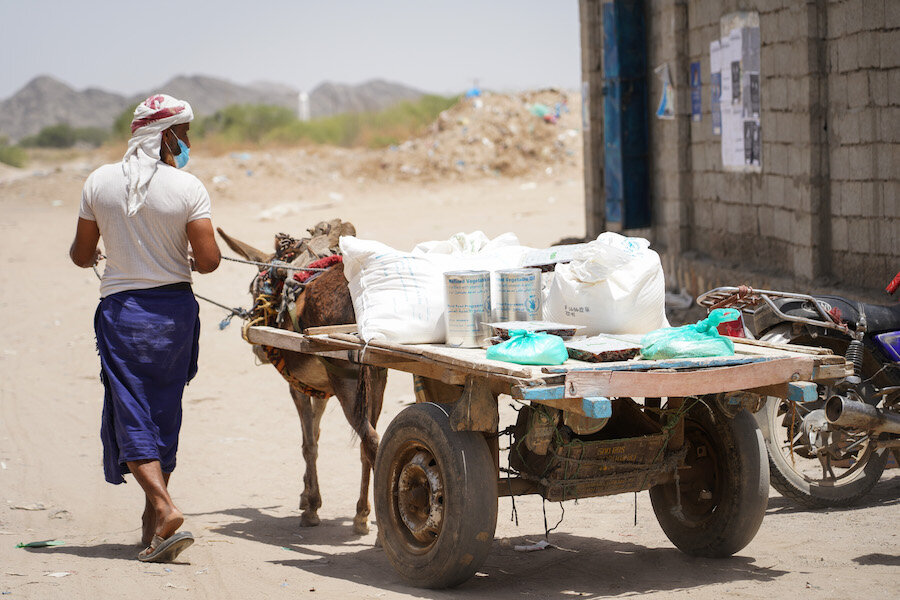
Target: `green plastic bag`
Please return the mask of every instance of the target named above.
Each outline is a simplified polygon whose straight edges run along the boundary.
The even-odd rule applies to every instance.
[[[659,359],[728,356],[734,356],[734,346],[731,340],[719,334],[716,328],[720,323],[735,320],[741,315],[736,309],[714,309],[707,318],[690,325],[658,329],[647,334],[641,339],[641,354],[644,359]]]
[[[488,348],[485,356],[489,359],[527,365],[558,365],[564,363],[568,357],[568,352],[561,337],[541,332],[535,333],[524,330],[509,330],[510,339],[506,341]]]

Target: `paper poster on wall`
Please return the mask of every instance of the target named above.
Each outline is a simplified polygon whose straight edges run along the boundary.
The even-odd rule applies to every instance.
[[[711,69],[710,82],[711,96],[710,100],[712,131],[713,135],[721,135],[721,109],[720,105],[722,84],[721,83],[721,45],[719,40],[714,40],[710,45],[710,63]]]
[[[700,66],[700,62],[692,62],[690,65],[690,81],[691,97],[692,121],[696,122],[700,122],[702,118],[702,90]]]
[[[721,112],[721,148],[723,167],[727,170],[758,173],[761,169],[760,35],[758,13],[740,12],[723,17],[721,24],[722,36],[714,59],[714,47],[711,43],[711,70],[719,68],[721,85],[719,108]]]
[[[667,120],[674,119],[674,110],[672,102],[673,96],[671,86],[671,80],[667,62],[656,67],[654,71],[660,79],[662,83],[662,91],[659,105],[656,112],[656,116],[660,119],[665,119]]]

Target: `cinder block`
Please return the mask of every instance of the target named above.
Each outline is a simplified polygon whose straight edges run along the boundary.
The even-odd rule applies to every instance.
[[[832,209],[844,216],[848,216],[857,217],[861,215],[861,186],[860,182],[843,182],[841,185],[841,192],[839,200],[840,206]]]
[[[805,113],[809,111],[810,101],[810,78],[807,76],[792,79],[788,87],[789,97],[788,99],[790,111]]]
[[[843,26],[846,34],[852,34],[863,29],[863,8],[861,0],[849,0],[851,1],[841,3],[841,11],[844,25]]]
[[[772,237],[778,240],[789,242],[793,239],[792,227],[793,225],[793,219],[792,212],[788,210],[780,208],[774,208]]]
[[[870,181],[860,182],[860,190],[859,203],[861,216],[865,218],[875,218],[880,216],[877,204],[875,191],[877,186],[880,195],[880,184]]]
[[[868,253],[872,251],[872,244],[870,228],[870,223],[868,219],[861,219],[851,219],[849,223],[849,248],[851,252],[860,253]]]
[[[803,14],[794,13],[788,9],[777,12],[778,20],[777,24],[779,31],[778,35],[781,41],[789,41],[799,39],[805,37],[807,28]]]
[[[869,102],[868,75],[866,71],[859,70],[848,74],[848,105],[851,109],[866,106]]]
[[[885,107],[887,108],[873,109],[873,113],[877,112],[880,129],[880,137],[881,141],[892,143],[900,143],[900,125],[897,121],[900,117],[900,107]],[[894,154],[900,153],[900,148],[895,147],[892,151]],[[895,176],[900,177],[900,173],[895,172]]]
[[[785,191],[791,207],[795,210],[809,213],[814,212],[812,207],[814,202],[819,203],[819,194],[813,195],[811,185],[809,179],[805,178],[792,178],[787,181]]]
[[[894,29],[895,30],[883,31],[880,34],[880,38],[881,68],[890,68],[900,66],[900,30]]]
[[[877,117],[877,113],[875,109],[868,108],[860,111],[857,115],[857,121],[858,127],[857,136],[859,143],[873,143],[879,141],[880,133],[876,127]]]
[[[884,27],[888,29],[895,28],[900,28],[900,3],[893,0],[885,0],[885,16]]]
[[[790,202],[786,195],[786,178],[773,175],[764,178],[763,204],[776,207],[790,207]]]
[[[831,225],[831,243],[833,251],[844,251],[849,250],[848,223],[846,219],[842,217],[832,217],[830,221]]]
[[[881,36],[879,32],[875,31],[867,31],[857,34],[858,50],[858,60],[860,68],[874,68],[879,67],[881,61],[880,56],[880,44]]]
[[[896,181],[887,181],[882,183],[882,198],[885,216],[889,218],[900,218],[900,182]]]
[[[896,0],[862,0],[862,27],[866,30],[874,30],[883,28],[885,20],[885,4],[894,2]]]
[[[789,155],[790,176],[797,177],[808,178],[812,176],[813,170],[813,166],[811,162],[811,154],[809,144],[799,144],[791,148]]]
[[[900,106],[900,68],[882,71],[886,76],[887,80],[887,88],[888,104],[896,106]]]
[[[878,69],[870,69],[867,71],[870,96],[871,102],[876,106],[886,106],[890,103],[889,94],[889,71]]]
[[[809,246],[794,246],[791,253],[792,265],[792,271],[795,276],[808,280],[812,280],[815,276],[815,272],[813,260],[813,249]]]
[[[861,145],[850,147],[849,153],[851,176],[850,178],[854,180],[866,180],[873,179],[875,172],[873,146]]]
[[[841,110],[847,107],[847,75],[833,72],[828,77],[828,102],[830,110]]]
[[[854,35],[849,35],[834,42],[835,45],[838,46],[838,70],[843,73],[858,70],[858,46],[855,33]]]
[[[787,80],[781,77],[772,77],[764,80],[761,92],[761,98],[763,113],[765,116],[766,109],[771,110],[786,110],[788,106]]]
[[[845,181],[850,179],[849,151],[849,147],[837,145],[836,147],[832,147],[829,156],[829,169],[831,180]]]
[[[838,113],[832,121],[834,139],[840,144],[845,145],[855,144],[859,142],[859,112],[843,111]]]
[[[774,175],[784,175],[788,174],[787,156],[788,146],[778,143],[764,143],[762,150],[763,154],[762,159],[762,165],[764,172]]]
[[[812,229],[812,217],[809,213],[794,211],[793,216],[793,224],[792,228],[793,240],[797,243],[805,245],[812,244],[813,240]]]

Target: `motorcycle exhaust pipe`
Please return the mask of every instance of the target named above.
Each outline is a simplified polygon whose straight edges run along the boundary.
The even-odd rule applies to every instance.
[[[828,422],[835,425],[867,431],[878,432],[900,433],[900,415],[889,413],[863,402],[851,400],[842,396],[836,395],[830,397],[825,404],[825,412]]]

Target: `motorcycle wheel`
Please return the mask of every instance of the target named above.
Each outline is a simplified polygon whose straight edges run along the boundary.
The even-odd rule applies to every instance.
[[[832,440],[833,451],[821,459],[812,451],[802,433],[803,421],[824,420],[823,386],[820,386],[820,398],[812,402],[797,404],[780,398],[770,397],[764,406],[755,416],[764,438],[769,460],[771,485],[784,496],[803,506],[811,508],[833,508],[850,506],[856,503],[871,490],[879,480],[885,467],[887,455],[883,448],[877,451],[866,432],[837,431]],[[835,339],[824,345],[839,355],[846,351],[846,342],[835,344]],[[804,345],[817,345],[813,340],[795,339],[790,342]],[[868,363],[864,367],[864,377],[871,367]]]

